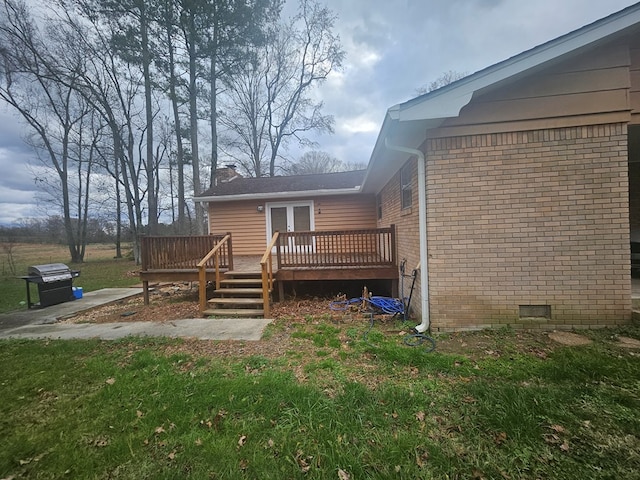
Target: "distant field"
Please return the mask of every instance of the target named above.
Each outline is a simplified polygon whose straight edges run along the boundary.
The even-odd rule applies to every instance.
[[[67,247],[62,245],[38,244],[15,244],[10,255],[15,263],[15,275],[11,269],[11,264],[8,253],[4,250],[0,251],[0,292],[0,313],[18,310],[26,308],[26,294],[25,282],[15,276],[27,275],[28,266],[52,263],[63,263],[75,270],[80,270],[80,277],[74,281],[74,285],[83,287],[84,291],[90,291],[108,287],[130,286],[139,282],[138,277],[132,273],[136,271],[137,267],[133,261],[122,259],[115,259],[115,246],[108,244],[98,244],[88,245],[85,257],[85,262],[81,264],[73,264],[69,262],[70,255]],[[32,301],[37,300],[37,287],[31,285]],[[122,252],[127,253],[128,246]]]

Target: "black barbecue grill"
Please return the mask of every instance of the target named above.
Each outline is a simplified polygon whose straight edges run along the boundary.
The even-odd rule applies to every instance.
[[[28,309],[36,306],[45,307],[69,301],[74,299],[73,289],[72,285],[73,279],[79,276],[81,272],[72,270],[67,265],[60,263],[54,263],[52,264],[37,265],[28,267],[28,275],[20,277],[26,281]],[[35,283],[38,287],[39,304],[32,303],[30,293],[30,283]]]

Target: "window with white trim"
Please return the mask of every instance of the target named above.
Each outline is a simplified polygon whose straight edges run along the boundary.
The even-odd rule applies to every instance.
[[[408,161],[402,168],[400,172],[401,201],[401,208],[404,209],[408,208],[412,206],[412,193],[413,171],[413,166],[411,161]]]

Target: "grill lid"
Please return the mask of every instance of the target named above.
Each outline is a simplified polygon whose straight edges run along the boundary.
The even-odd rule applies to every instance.
[[[73,276],[71,271],[67,265],[60,263],[51,263],[53,264],[35,265],[28,268],[28,276],[40,277],[46,283],[71,279]]]

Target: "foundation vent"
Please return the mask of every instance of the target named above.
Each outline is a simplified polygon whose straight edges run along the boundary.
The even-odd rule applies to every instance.
[[[544,319],[551,320],[551,305],[519,305],[519,319]]]

